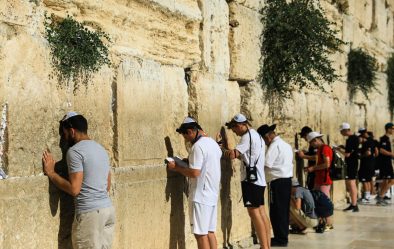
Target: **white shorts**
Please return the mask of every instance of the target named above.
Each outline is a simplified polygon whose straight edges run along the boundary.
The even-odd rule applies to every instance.
[[[190,209],[190,221],[191,231],[193,234],[202,235],[207,235],[209,231],[210,232],[214,232],[216,231],[217,221],[217,206],[210,206],[195,202],[192,202],[189,211]]]

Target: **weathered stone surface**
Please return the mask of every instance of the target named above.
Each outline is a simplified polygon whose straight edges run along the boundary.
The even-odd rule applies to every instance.
[[[260,68],[259,63],[260,57],[260,36],[263,27],[260,21],[260,16],[258,12],[242,6],[234,2],[229,3],[230,17],[230,34],[229,38],[230,52],[230,80],[250,81],[254,80],[257,76]]]
[[[215,137],[216,134],[224,124],[226,122],[230,120],[235,114],[239,112],[240,106],[240,101],[239,88],[237,82],[233,81],[228,81],[222,76],[214,74],[207,74],[200,72],[193,72],[191,79],[190,101],[195,105],[191,107],[190,112],[196,117],[204,129],[210,136]],[[215,112],[214,116],[210,115]]]
[[[4,102],[8,102],[8,150],[7,157],[9,166],[7,170],[10,176],[22,176],[35,175],[41,172],[41,154],[44,149],[48,148],[54,151],[55,155],[59,156],[58,143],[58,122],[67,111],[74,110],[83,114],[88,118],[92,137],[98,140],[110,151],[112,150],[111,99],[111,90],[110,86],[112,79],[110,71],[101,71],[88,87],[89,92],[85,87],[81,87],[74,96],[72,88],[60,87],[53,79],[48,79],[52,69],[48,59],[48,54],[42,45],[42,40],[34,40],[22,30],[17,34],[2,44],[0,51],[3,58],[0,62],[3,69],[1,75],[4,85]]]
[[[59,206],[58,192],[48,185],[48,181],[46,177],[40,177],[27,177],[5,180],[0,183],[0,211],[1,215],[0,226],[0,248],[18,249],[19,248],[57,248],[57,235],[59,220]]]
[[[0,107],[7,103],[6,169],[11,178],[0,181],[0,249],[33,248],[70,248],[70,226],[72,219],[72,200],[55,189],[41,173],[41,152],[48,146],[59,160],[61,156],[58,134],[58,121],[67,111],[74,110],[88,117],[90,136],[105,146],[111,157],[114,170],[111,194],[116,210],[117,220],[113,249],[146,248],[197,248],[188,224],[189,206],[184,190],[184,177],[166,170],[161,161],[168,155],[187,156],[187,148],[181,135],[174,132],[188,112],[196,117],[212,138],[234,114],[241,112],[250,117],[254,129],[264,123],[277,123],[280,136],[293,145],[295,133],[306,124],[330,137],[331,144],[344,144],[345,138],[340,135],[338,127],[341,122],[349,122],[354,130],[364,126],[373,131],[376,137],[382,136],[384,124],[390,120],[387,104],[387,91],[385,69],[387,57],[393,50],[393,1],[378,0],[375,7],[368,1],[349,0],[347,14],[342,13],[329,0],[321,1],[329,19],[335,23],[347,45],[343,47],[344,52],[329,56],[334,62],[334,67],[342,76],[342,80],[327,88],[327,93],[309,90],[294,91],[293,99],[285,102],[282,108],[275,111],[282,115],[281,119],[271,118],[261,88],[255,80],[259,69],[260,44],[259,36],[262,29],[258,12],[263,0],[232,0],[228,6],[224,0],[129,0],[107,0],[99,1],[77,0],[60,0],[26,1],[4,0],[0,2]],[[93,27],[99,27],[110,34],[113,42],[110,48],[112,67],[103,67],[92,79],[87,88],[83,86],[73,93],[71,88],[59,88],[55,78],[47,77],[52,71],[48,45],[43,34],[44,11],[63,17],[69,14]],[[217,236],[219,245],[228,246],[250,236],[250,221],[241,201],[240,161],[223,159],[221,187],[219,200]],[[346,61],[349,49],[360,47],[376,57],[379,66],[377,91],[371,93],[368,100],[359,92],[349,101],[346,80]],[[344,200],[344,182],[334,182],[334,202]],[[239,140],[230,130],[223,129],[222,134],[228,137],[229,147],[233,148]],[[301,141],[301,148],[307,148],[306,142]]]
[[[373,15],[373,1],[364,0],[360,1],[356,1],[352,3],[355,4],[353,13],[349,13],[355,16],[360,24],[365,30],[369,30],[371,27],[373,20],[372,21]]]
[[[209,1],[211,0],[205,0],[201,2],[201,6],[203,19],[202,26],[203,24],[203,29],[201,33],[202,49],[202,68],[209,72],[224,75],[227,79],[229,75],[230,61],[228,38],[229,34],[229,15],[228,6],[225,0]]]
[[[257,11],[262,10],[260,9],[264,7],[264,1],[262,0],[235,0],[233,1],[241,5],[254,10]]]
[[[186,115],[187,107],[187,93],[183,70],[179,68],[172,69],[168,67],[163,70],[159,63],[153,61],[134,58],[123,61],[118,68],[117,83],[117,104],[118,121],[117,121],[119,136],[119,165],[123,166],[128,165],[142,165],[160,161],[160,163],[166,154],[165,138],[170,134],[175,141],[179,141],[179,136],[175,136],[174,130],[179,126]]]
[[[153,59],[164,64],[176,65],[184,68],[200,61],[201,52],[199,46],[199,24],[201,20],[201,14],[196,0],[160,1],[122,1],[118,0],[94,1],[83,0],[61,1],[45,0],[44,4],[48,9],[49,13],[53,12],[60,16],[65,16],[65,9],[70,14],[75,16],[80,21],[85,21],[93,26],[100,27],[109,34],[115,44],[111,49],[117,53],[123,53],[141,56],[148,59]]]

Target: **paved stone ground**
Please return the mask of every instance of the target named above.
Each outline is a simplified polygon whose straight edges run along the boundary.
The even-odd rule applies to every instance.
[[[311,230],[305,235],[289,235],[289,241],[288,248],[297,249],[384,249],[394,248],[394,200],[392,200],[390,205],[383,207],[375,205],[375,202],[365,205],[359,205],[360,212],[354,213],[343,212],[342,209],[348,205],[337,205],[334,214],[334,229],[328,232],[322,234],[318,234]],[[233,248],[259,249],[259,245],[251,246],[249,240],[249,247],[246,243]]]

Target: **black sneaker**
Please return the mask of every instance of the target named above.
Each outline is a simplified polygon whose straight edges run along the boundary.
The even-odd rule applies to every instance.
[[[353,212],[359,212],[359,210],[358,205],[354,206],[353,207],[352,213]]]
[[[384,195],[383,200],[391,200],[391,197],[385,196]]]
[[[343,211],[351,211],[355,208],[353,207],[357,207],[350,204],[347,208],[343,209]]]

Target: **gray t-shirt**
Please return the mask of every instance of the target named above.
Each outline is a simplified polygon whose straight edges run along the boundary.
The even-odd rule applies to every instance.
[[[83,179],[80,192],[75,199],[76,213],[83,213],[95,210],[112,206],[112,203],[107,192],[107,181],[110,168],[108,155],[105,149],[98,143],[92,140],[82,140],[70,148],[67,153],[67,162],[69,173],[83,172]]]
[[[315,205],[313,197],[311,193],[308,189],[301,187],[297,187],[295,194],[295,198],[301,198],[301,208],[305,215],[311,218],[316,219],[317,217],[315,213]]]

